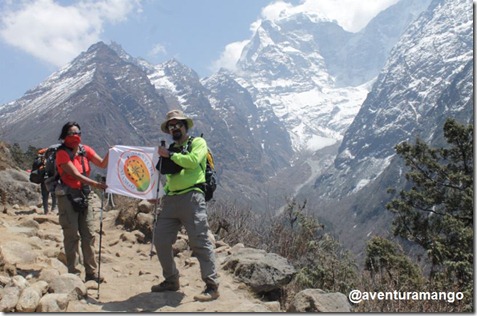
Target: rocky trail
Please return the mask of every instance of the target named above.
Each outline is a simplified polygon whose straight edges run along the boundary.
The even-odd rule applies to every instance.
[[[296,273],[295,268],[283,257],[260,249],[248,248],[241,244],[229,245],[209,234],[214,244],[220,281],[220,298],[210,302],[194,302],[193,297],[204,289],[204,284],[200,278],[199,264],[188,246],[187,235],[180,233],[174,247],[175,258],[180,274],[180,291],[156,293],[150,291],[152,286],[162,282],[162,271],[156,255],[150,257],[151,245],[147,237],[151,230],[153,220],[152,205],[146,201],[140,201],[119,211],[115,208],[105,207],[102,213],[102,230],[100,274],[106,281],[99,286],[95,281],[84,282],[84,269],[79,276],[67,273],[62,231],[56,212],[44,216],[40,205],[41,198],[38,186],[29,182],[27,172],[13,168],[1,160],[7,155],[0,155],[0,312],[208,312],[348,312],[352,309],[345,295],[341,293],[327,293],[319,289],[307,289],[296,294],[286,306],[281,306],[276,295],[268,295],[278,291],[291,282]],[[99,258],[99,248],[101,201],[94,193],[92,204],[96,221],[96,254]]]
[[[245,284],[236,280],[229,272],[223,270],[223,262],[232,248],[225,246],[218,250],[217,257],[221,282],[219,299],[211,302],[195,302],[192,297],[201,292],[204,286],[200,276],[199,266],[196,258],[192,257],[189,250],[184,250],[177,254],[176,261],[181,274],[181,289],[177,292],[151,293],[150,287],[162,281],[161,268],[156,256],[150,257],[150,243],[146,244],[138,242],[142,235],[138,232],[126,232],[115,225],[117,211],[104,211],[103,216],[103,231],[101,255],[101,276],[105,276],[105,282],[100,285],[99,290],[95,281],[90,281],[85,284],[87,295],[77,300],[69,300],[65,312],[275,312],[281,311],[279,302],[264,302],[255,297]],[[62,256],[62,234],[57,214],[40,215],[41,211],[38,207],[23,208],[16,206],[0,215],[0,245],[4,270],[14,275],[23,275],[30,284],[42,275],[44,280],[45,271],[52,268],[56,269],[62,274],[68,274],[65,266],[61,264]],[[97,231],[99,235],[99,208],[95,207],[98,224]],[[3,276],[0,283],[4,283],[8,278]],[[81,275],[81,280],[84,280],[84,270]],[[98,237],[95,245],[100,243]]]

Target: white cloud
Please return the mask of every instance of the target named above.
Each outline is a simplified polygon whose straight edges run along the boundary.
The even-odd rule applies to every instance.
[[[53,65],[61,66],[70,61],[82,51],[99,40],[105,23],[115,23],[123,21],[135,8],[139,8],[139,0],[134,1],[124,0],[103,0],[99,1],[89,0],[84,0],[69,6],[63,6],[52,0],[26,0],[19,4],[14,2],[5,4],[0,15],[0,36],[3,41]]]
[[[368,0],[364,1],[356,0],[322,0],[318,1],[314,0],[305,0],[302,4],[298,6],[302,10],[319,14],[327,17],[332,20],[336,20],[345,30],[352,32],[357,32],[366,26],[368,22],[380,12],[399,1],[400,0]]]
[[[263,19],[274,20],[286,17],[301,12],[311,13],[330,20],[335,20],[346,30],[352,32],[357,32],[367,25],[368,22],[381,11],[398,2],[400,0],[368,0],[364,1],[360,0],[304,0],[300,5],[294,6],[282,1],[275,2],[262,9],[262,15]]]
[[[292,5],[288,3],[286,3],[282,1],[277,1],[263,8],[261,14],[264,19],[271,20],[275,20],[280,18],[293,12],[295,7]]]
[[[219,59],[213,62],[210,68],[211,71],[214,72],[218,71],[221,67],[232,71],[236,70],[236,63],[240,57],[241,54],[244,47],[249,41],[249,40],[238,42],[234,42],[227,45],[226,46],[224,51],[221,55]]]
[[[154,45],[154,46],[148,53],[149,56],[154,57],[159,55],[163,55],[167,54],[167,52],[165,46],[159,43],[158,43]]]

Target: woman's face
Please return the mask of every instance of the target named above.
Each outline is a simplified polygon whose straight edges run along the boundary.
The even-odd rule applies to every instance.
[[[78,146],[81,142],[81,132],[77,126],[73,126],[69,128],[66,136],[63,142],[65,146],[69,147],[70,148],[74,148]]]
[[[81,132],[77,126],[74,126],[70,127],[68,131],[67,136],[80,135],[81,135]]]

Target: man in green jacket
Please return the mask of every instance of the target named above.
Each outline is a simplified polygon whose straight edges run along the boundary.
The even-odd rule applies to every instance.
[[[179,274],[173,256],[172,246],[176,239],[181,225],[185,226],[189,239],[189,244],[200,265],[202,279],[205,283],[205,290],[193,298],[198,301],[208,301],[217,299],[219,295],[218,287],[219,285],[213,246],[208,237],[209,227],[207,217],[205,197],[199,185],[205,183],[205,175],[207,148],[206,141],[200,137],[194,137],[191,142],[187,131],[193,126],[193,120],[187,117],[179,110],[173,110],[167,113],[166,119],[161,125],[161,131],[171,135],[174,142],[173,148],[159,147],[158,152],[162,160],[161,164],[172,166],[175,168],[163,171],[166,175],[166,183],[164,187],[165,194],[162,198],[162,209],[156,223],[154,243],[163,272],[164,281],[150,288],[152,292],[175,291],[180,289]]]

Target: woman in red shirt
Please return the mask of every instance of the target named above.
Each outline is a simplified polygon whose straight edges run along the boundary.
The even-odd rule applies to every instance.
[[[58,148],[56,155],[56,165],[60,178],[60,182],[55,191],[58,199],[59,221],[63,231],[64,239],[64,246],[67,263],[68,272],[79,275],[81,271],[77,269],[79,244],[80,240],[85,270],[85,281],[97,280],[97,264],[94,252],[94,243],[95,239],[93,210],[89,202],[91,187],[106,189],[107,185],[89,178],[91,170],[90,162],[101,168],[106,168],[108,161],[108,153],[103,160],[90,146],[81,144],[81,132],[80,125],[75,122],[68,122],[63,127],[59,139],[63,145]]]

